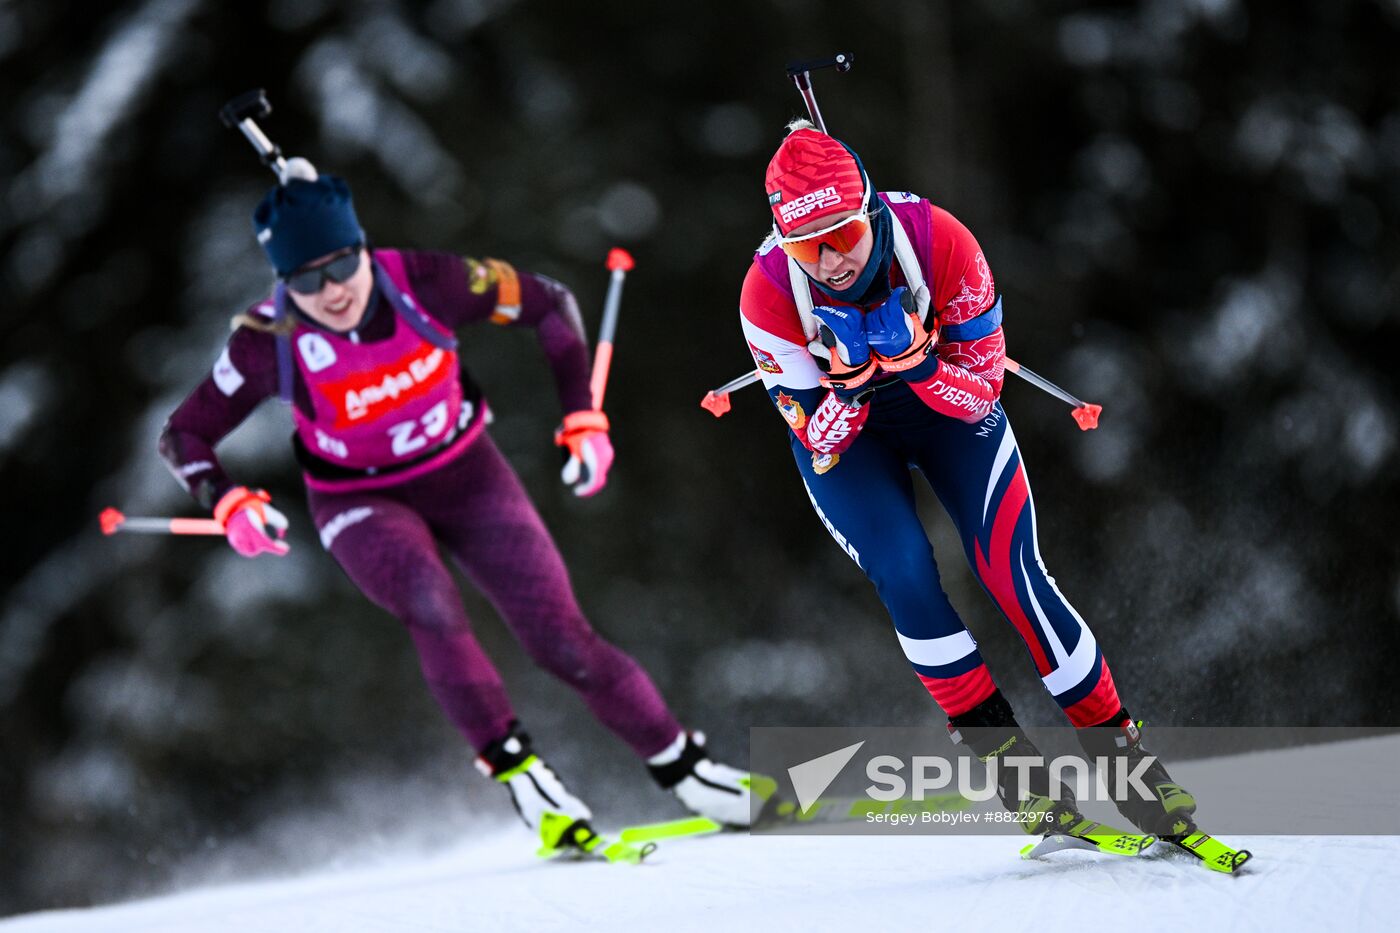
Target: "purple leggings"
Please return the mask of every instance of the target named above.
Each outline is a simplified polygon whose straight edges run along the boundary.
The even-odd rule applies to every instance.
[[[499,674],[475,638],[455,584],[439,553],[439,541],[477,588],[488,597],[533,660],[577,691],[598,719],[643,757],[650,757],[670,744],[681,729],[646,672],[629,656],[596,634],[579,608],[559,552],[516,475],[487,434],[482,433],[460,457],[433,472],[387,488],[360,492],[307,491],[311,513],[326,547],[365,596],[404,622],[412,638],[429,688],[450,719],[477,750],[504,736],[514,715]]]

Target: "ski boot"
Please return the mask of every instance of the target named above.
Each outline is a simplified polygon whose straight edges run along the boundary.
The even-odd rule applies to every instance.
[[[1096,767],[1106,763],[1105,781],[1120,813],[1144,832],[1168,838],[1179,837],[1194,831],[1193,813],[1196,809],[1196,800],[1186,789],[1173,781],[1163,765],[1142,746],[1142,723],[1133,721],[1125,709],[1098,725],[1078,730],[1081,747]],[[1153,759],[1138,778],[1153,794],[1152,799],[1144,799],[1127,783],[1125,799],[1118,799],[1120,773],[1125,781],[1145,759]]]
[[[693,813],[729,827],[748,827],[751,823],[752,776],[746,772],[712,761],[705,752],[703,732],[681,732],[669,747],[647,760],[648,770],[659,786],[672,792]]]
[[[541,844],[540,855],[545,856],[572,850],[580,854],[591,852],[598,836],[590,824],[592,813],[583,802],[569,793],[553,770],[533,750],[529,736],[521,730],[518,722],[513,722],[506,736],[486,746],[476,760],[476,766],[483,774],[506,786],[516,810],[528,827],[538,834]]]
[[[1017,821],[1024,832],[1031,835],[1044,835],[1055,831],[1067,832],[1085,820],[1077,810],[1072,788],[1062,782],[1052,793],[1049,771],[1042,754],[1016,722],[1011,707],[1000,692],[996,690],[987,700],[965,713],[949,719],[948,728],[954,743],[966,745],[983,762],[997,761],[997,793],[1004,806],[1018,817]],[[1005,760],[1016,758],[1040,758],[1041,764],[1029,768],[1011,767]]]

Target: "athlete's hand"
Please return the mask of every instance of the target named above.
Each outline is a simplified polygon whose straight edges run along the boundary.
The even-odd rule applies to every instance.
[[[287,554],[290,546],[284,541],[288,525],[287,517],[271,506],[269,494],[262,490],[253,490],[240,486],[229,490],[215,507],[214,518],[224,525],[226,536],[232,548],[242,556],[252,558],[264,552],[280,556]]]
[[[874,353],[887,358],[896,357],[909,349],[915,337],[914,325],[910,325],[912,319],[905,306],[906,299],[912,304],[907,287],[902,286],[895,289],[884,303],[865,314],[865,324],[868,344]]]
[[[591,496],[602,490],[606,484],[608,472],[614,459],[614,452],[608,435],[609,423],[606,415],[601,411],[585,410],[573,412],[565,416],[560,427],[555,433],[555,444],[567,450],[568,458],[561,472],[561,478],[565,484],[573,487],[574,495],[582,497]]]
[[[869,361],[870,353],[863,314],[858,308],[848,307],[816,306],[812,312],[819,322],[818,335],[819,342],[833,352],[847,368],[855,368]]]
[[[933,338],[924,329],[915,312],[915,300],[907,287],[895,288],[883,304],[867,313],[866,318],[867,340],[874,356],[885,371],[904,373],[926,362],[930,352]]]
[[[812,311],[818,322],[818,337],[807,345],[820,369],[826,374],[820,381],[845,401],[861,393],[863,387],[877,372],[866,337],[863,315],[860,309],[847,307],[816,306]]]

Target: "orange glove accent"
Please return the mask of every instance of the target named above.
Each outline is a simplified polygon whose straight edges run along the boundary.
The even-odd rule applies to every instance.
[[[251,490],[243,485],[229,490],[214,507],[213,517],[219,522],[226,525],[229,518],[235,511],[245,507],[253,508],[260,518],[264,517],[263,505],[270,502],[270,494],[263,490]]]
[[[610,422],[604,412],[593,410],[580,410],[565,415],[561,425],[554,434],[554,441],[557,446],[565,447],[573,454],[577,455],[579,446],[587,434],[600,431],[605,432],[610,431]]]
[[[609,422],[606,414],[596,410],[582,410],[566,415],[560,428],[555,432],[555,444],[568,450],[568,457],[561,471],[561,479],[574,490],[575,495],[587,497],[596,494],[606,485],[607,475],[614,458],[614,452],[608,436]]]
[[[223,496],[215,508],[215,518],[222,525],[230,546],[242,556],[251,558],[267,552],[281,557],[289,551],[289,545],[284,539],[288,524],[286,517],[270,505],[270,496],[266,491],[235,487]]]
[[[830,362],[831,368],[827,375],[819,376],[819,383],[824,387],[843,393],[847,393],[863,385],[882,370],[873,356],[855,367],[847,367],[834,355]]]

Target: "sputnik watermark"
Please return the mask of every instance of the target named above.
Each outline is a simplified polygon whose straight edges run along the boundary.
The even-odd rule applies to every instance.
[[[1108,758],[1098,758],[1093,769],[1087,760],[1076,755],[1044,756],[1001,756],[973,766],[975,759],[961,757],[951,760],[942,756],[913,756],[907,759],[892,755],[874,755],[865,762],[865,776],[870,783],[863,791],[873,802],[918,801],[955,792],[968,801],[981,802],[998,797],[1003,769],[1009,769],[1006,786],[1019,788],[1021,801],[1028,798],[1032,789],[1059,802],[1068,788],[1074,801],[1125,801],[1134,793],[1143,801],[1157,798],[1141,778],[1157,759],[1149,754],[1135,761],[1132,768],[1110,769]],[[802,812],[816,802],[858,751],[863,742],[817,757],[788,769]],[[1035,787],[1034,773],[1046,774],[1045,786]],[[1114,787],[1110,788],[1104,777],[1112,772]]]
[[[1023,824],[1034,824],[1052,819],[1052,814],[1048,812],[1018,813],[1003,810],[984,813],[965,810],[948,811],[944,810],[900,810],[892,812],[865,812],[864,819],[867,824],[881,824],[912,827],[918,824],[974,825],[982,823]]]
[[[1048,726],[1035,731],[1036,748],[1008,743],[994,750],[987,764],[977,760],[970,747],[939,725],[900,727],[755,727],[750,730],[750,771],[755,777],[752,812],[755,833],[781,835],[991,835],[1033,829],[1014,816],[1050,812],[1060,818],[1069,804],[1090,820],[1105,819],[1122,826],[1120,802],[1156,810],[1155,793],[1169,798],[1180,787],[1188,788],[1212,833],[1400,835],[1400,809],[1394,805],[1394,775],[1400,772],[1400,727],[1376,729],[1326,727],[1159,727],[1152,732],[1151,749],[1163,757],[1155,761],[1121,745],[1098,750],[1108,758],[1086,758],[1080,729]],[[1045,799],[1019,803],[1011,796],[1027,784],[1038,794],[1060,794],[1059,806],[1047,806]],[[1157,788],[1155,768],[1166,762],[1173,786]],[[1002,803],[1000,789],[1005,789],[1011,808]]]
[[[1131,791],[1144,800],[1156,800],[1155,793],[1140,779],[1156,760],[1152,755],[1139,759],[1131,770],[1117,769],[1111,794],[1104,777],[1109,771],[1108,758],[1099,758],[1092,774],[1087,760],[1077,756],[1063,755],[1046,759],[1040,756],[1011,756],[992,759],[985,764],[980,787],[976,787],[970,758],[960,758],[953,762],[941,756],[914,756],[909,762],[910,779],[904,777],[905,761],[893,755],[879,755],[868,760],[865,775],[873,783],[864,790],[874,800],[889,801],[907,798],[921,800],[928,794],[953,789],[968,800],[981,803],[998,795],[1001,768],[1012,770],[1010,785],[1021,789],[1020,800],[1029,797],[1032,772],[1045,767],[1048,771],[1048,787],[1042,788],[1051,799],[1059,800],[1065,787],[1070,787],[1074,800],[1125,801]]]

